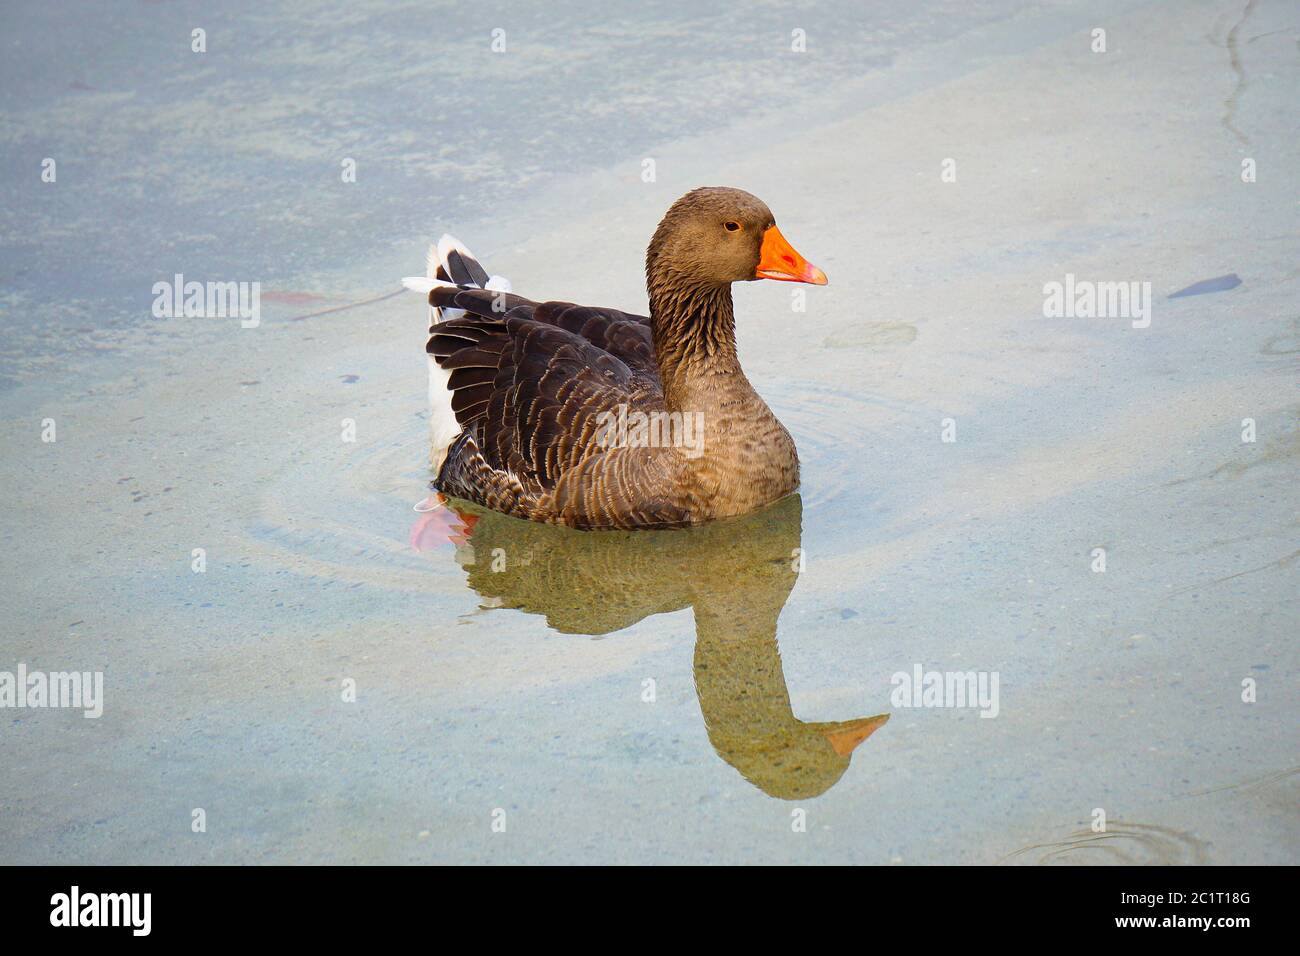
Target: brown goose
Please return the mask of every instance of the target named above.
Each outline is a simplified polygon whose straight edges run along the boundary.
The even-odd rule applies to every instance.
[[[746,379],[737,357],[730,283],[765,278],[825,285],[826,276],[789,246],[765,203],[738,188],[697,188],[674,203],[655,232],[645,256],[650,318],[563,302],[537,303],[513,294],[504,278],[489,275],[466,249],[447,235],[429,253],[429,278],[404,279],[405,286],[428,294],[434,485],[437,490],[510,515],[584,529],[670,528],[745,514],[794,492],[800,477],[794,441]]]

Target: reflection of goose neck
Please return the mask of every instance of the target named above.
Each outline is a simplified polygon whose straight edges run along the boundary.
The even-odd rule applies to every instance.
[[[838,780],[848,765],[848,756],[840,756],[815,725],[801,723],[793,713],[776,639],[777,621],[795,577],[787,562],[754,567],[741,586],[697,592],[694,603],[697,632],[694,660],[697,695],[710,740],[719,755],[762,791],[779,798],[794,799],[820,794]]]
[[[834,784],[849,766],[852,750],[887,720],[885,715],[837,723],[805,723],[794,715],[776,638],[777,621],[796,577],[788,562],[777,560],[754,565],[722,587],[697,586],[693,601],[697,633],[694,660],[696,689],[710,740],[719,755],[762,791],[782,799],[802,799],[822,794]]]
[[[774,726],[794,720],[776,638],[777,620],[783,605],[786,589],[781,590],[781,604],[774,607],[747,588],[722,598],[715,595],[706,600],[697,600],[694,607],[697,634],[694,657],[695,677],[700,706],[711,734],[737,732],[744,735],[768,725]]]

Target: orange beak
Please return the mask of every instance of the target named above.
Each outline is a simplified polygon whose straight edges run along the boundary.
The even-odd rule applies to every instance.
[[[760,259],[754,277],[785,281],[803,282],[818,285],[826,285],[828,280],[824,272],[810,263],[791,246],[774,224],[764,232],[760,253]]]
[[[883,714],[872,717],[838,723],[819,725],[837,755],[844,757],[850,757],[854,749],[888,721],[890,715]]]

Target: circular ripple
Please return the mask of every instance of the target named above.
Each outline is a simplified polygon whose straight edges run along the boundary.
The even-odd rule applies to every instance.
[[[873,451],[892,439],[891,432],[902,425],[909,428],[933,417],[933,410],[913,406],[867,392],[858,393],[818,383],[795,381],[762,388],[764,397],[795,440],[801,463],[801,492],[806,513],[833,506],[858,510],[864,495],[864,476],[871,474],[876,466],[872,459]]]
[[[248,531],[246,544],[253,555],[275,564],[352,583],[365,582],[403,590],[428,589],[428,559],[412,550],[409,532],[421,516],[414,510],[428,495],[427,430],[426,420],[393,414],[383,432],[374,435],[376,415],[368,419],[369,443],[350,447],[344,458],[332,450],[327,460],[305,448],[293,455],[275,480],[264,487],[257,522]],[[900,408],[876,396],[851,392],[816,383],[795,381],[763,388],[766,397],[795,439],[802,463],[804,514],[824,509],[862,509],[864,498],[864,473],[870,469],[868,457],[900,419]],[[907,420],[914,411],[902,408],[901,417]]]
[[[429,589],[428,561],[409,547],[409,531],[420,516],[413,509],[428,494],[427,425],[403,419],[368,443],[350,447],[343,458],[332,450],[328,461],[314,461],[308,453],[295,456],[261,494],[258,521],[247,530],[246,544],[254,557],[307,574],[325,576],[349,583],[367,583],[405,591]]]
[[[1034,865],[1199,865],[1207,863],[1207,845],[1184,832],[1161,826],[1112,821],[1105,832],[1098,833],[1086,828],[1067,834],[1057,841],[1032,845],[1021,849],[1004,858],[1001,862]]]

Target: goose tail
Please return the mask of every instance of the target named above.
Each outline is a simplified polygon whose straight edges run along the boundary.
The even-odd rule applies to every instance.
[[[445,234],[428,249],[426,277],[406,277],[402,281],[406,288],[424,295],[431,300],[432,290],[442,287],[479,288],[507,292],[512,291],[509,281],[499,275],[489,275],[476,258],[459,240],[449,234]],[[431,446],[430,463],[435,475],[440,472],[450,446],[461,433],[452,405],[452,390],[448,387],[451,371],[442,369],[430,353],[427,358],[430,377],[429,388],[431,431]],[[428,322],[430,335],[439,323],[462,317],[465,310],[436,306],[430,301],[428,309]]]

